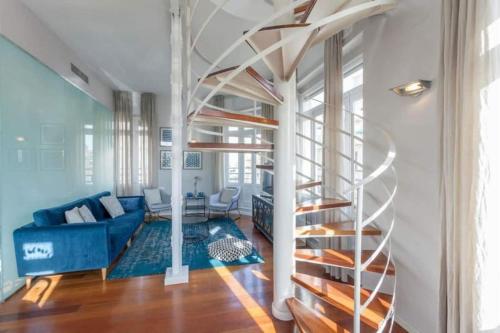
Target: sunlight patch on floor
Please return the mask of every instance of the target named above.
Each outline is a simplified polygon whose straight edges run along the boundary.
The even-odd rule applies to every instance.
[[[48,300],[52,294],[55,288],[59,283],[62,277],[61,274],[57,276],[47,277],[41,277],[35,280],[34,284],[27,292],[22,299],[24,301],[31,302],[38,305],[39,308],[42,308]]]
[[[262,332],[276,332],[272,319],[254,299],[250,296],[246,290],[240,283],[233,275],[230,270],[226,267],[218,267],[214,269],[226,284],[244,307],[245,309],[259,327]]]
[[[252,270],[253,275],[262,280],[269,281],[270,281],[270,278],[269,278],[264,274],[260,271],[254,270]]]

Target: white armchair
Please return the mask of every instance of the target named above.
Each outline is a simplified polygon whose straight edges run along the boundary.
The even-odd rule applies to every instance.
[[[241,216],[238,205],[241,193],[241,187],[237,186],[233,187],[227,187],[227,189],[234,189],[235,193],[232,196],[230,201],[226,202],[221,202],[221,197],[224,190],[214,194],[210,195],[209,200],[208,211],[209,209],[208,216],[209,219],[211,212],[223,212],[225,216],[228,216],[231,211],[238,211],[239,219]]]
[[[153,220],[158,220],[162,218],[166,219],[167,217],[159,215],[166,211],[171,210],[171,196],[162,188],[154,188],[152,189],[144,189],[144,194],[145,198],[146,208]]]

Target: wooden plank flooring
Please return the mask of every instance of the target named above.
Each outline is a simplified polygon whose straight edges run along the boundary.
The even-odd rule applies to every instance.
[[[265,259],[266,263],[225,268],[190,271],[190,284],[165,287],[163,283],[164,275],[101,282],[100,271],[79,273],[41,278],[34,281],[32,289],[28,291],[22,289],[5,303],[0,305],[0,332],[73,333],[88,332],[133,332],[212,333],[217,332],[240,333],[265,332],[293,332],[293,323],[275,320],[271,315],[272,293],[272,246],[252,225],[250,218],[244,217],[237,223]]]

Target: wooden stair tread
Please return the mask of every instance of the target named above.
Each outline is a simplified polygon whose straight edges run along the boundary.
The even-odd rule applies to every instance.
[[[312,181],[308,182],[299,184],[296,186],[296,190],[301,190],[315,187],[320,186],[322,185],[322,181]]]
[[[338,309],[352,316],[354,315],[354,286],[349,284],[337,282],[308,275],[307,274],[295,273],[291,278],[294,283],[304,288],[317,297]],[[361,321],[374,329],[379,329],[389,312],[392,302],[392,295],[378,293],[366,309],[361,315]],[[362,288],[361,291],[361,305],[371,296],[372,291]]]
[[[311,43],[311,47],[322,42],[355,23],[372,16],[381,14],[395,7],[396,1],[391,3],[375,0],[366,0],[362,2],[351,2],[351,0],[338,0],[334,1],[328,0],[318,0],[316,5],[311,12],[307,21],[315,22],[320,19],[335,13],[344,14],[337,19],[322,27]],[[322,9],[322,5],[330,7],[336,3],[340,5],[337,9],[333,10],[332,9],[328,10]],[[363,6],[358,10],[350,10],[357,6]]]
[[[229,126],[234,125],[234,126],[257,127],[277,129],[280,123],[276,120],[262,117],[254,116],[238,113],[229,112],[217,110],[212,108],[204,107],[200,111],[194,118],[194,112],[189,115],[188,119],[195,122],[201,122],[219,125],[220,126]]]
[[[307,3],[303,4],[300,9],[302,14],[299,21],[301,23],[306,23],[312,11],[316,4],[317,0],[312,0]]]
[[[294,9],[294,13],[295,15],[302,14],[309,8],[311,2],[315,1],[313,0],[310,1],[299,6]]]
[[[288,298],[286,301],[288,307],[300,332],[303,333],[346,333],[345,328],[318,312],[310,309],[304,304],[296,298]]]
[[[298,36],[278,49],[263,57],[263,61],[272,72],[283,80],[288,81],[295,71],[314,39],[318,31],[313,31],[302,36]],[[291,35],[296,33],[298,29],[302,29],[310,25],[310,23],[296,23],[292,24],[288,24],[268,26],[261,29],[250,37],[246,42],[256,53],[260,52]]]
[[[321,198],[319,199],[314,199],[299,203],[296,208],[296,213],[307,213],[316,212],[324,210],[338,208],[351,206],[351,202],[346,200],[334,198]]]
[[[283,102],[283,98],[276,90],[271,82],[266,79],[251,67],[248,67],[237,75],[222,87],[220,91],[228,93],[237,96],[273,105],[278,105]],[[236,70],[240,66],[235,66],[221,70],[220,70],[210,74],[202,83],[207,86],[214,88],[226,77]]]
[[[274,169],[273,165],[256,165],[257,170],[258,169],[267,170],[272,170]]]
[[[295,252],[295,259],[301,261],[317,264],[332,266],[350,269],[354,269],[354,251],[348,250],[320,249],[297,249]],[[382,253],[380,253],[367,268],[365,271],[377,273],[383,273],[387,262],[387,257]],[[362,250],[362,262],[365,262],[375,252],[371,250]],[[395,268],[391,261],[387,271],[387,275],[395,275]]]
[[[222,143],[200,142],[189,142],[188,145],[189,148],[194,150],[207,151],[230,152],[272,152],[274,148],[272,144],[243,144],[235,143],[237,144],[229,143]]]
[[[355,236],[355,225],[354,221],[346,221],[344,222],[336,222],[321,224],[301,226],[296,228],[296,237],[306,238],[309,237],[324,237],[347,236]],[[373,227],[370,226],[363,228],[363,235],[368,236],[376,236],[381,235],[381,231]]]
[[[302,16],[300,21],[301,23],[312,22],[316,22],[339,11],[340,9],[353,0],[312,0],[308,5]],[[367,0],[365,1],[371,1]]]

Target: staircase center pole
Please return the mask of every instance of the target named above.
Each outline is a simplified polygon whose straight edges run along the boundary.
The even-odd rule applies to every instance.
[[[182,187],[184,132],[183,134],[184,125],[183,102],[182,98],[183,88],[183,41],[182,10],[179,0],[171,0],[170,16],[171,18],[171,60],[172,64],[171,73],[171,110],[172,144],[172,232],[171,240],[172,248],[172,267],[167,268],[165,276],[165,285],[187,283],[189,278],[189,271],[188,266],[182,266],[182,243],[183,239],[182,230],[182,208],[183,202]]]
[[[293,287],[291,277],[295,270],[294,252],[295,248],[294,232],[295,228],[295,200],[296,168],[295,164],[296,116],[297,103],[296,98],[296,79],[295,73],[288,82],[275,78],[275,87],[284,98],[284,103],[276,108],[276,114],[279,121],[279,127],[275,135],[274,190],[273,242],[274,278],[274,297],[272,307],[272,314],[278,319],[287,321],[293,319],[285,302],[288,297],[293,297]]]

